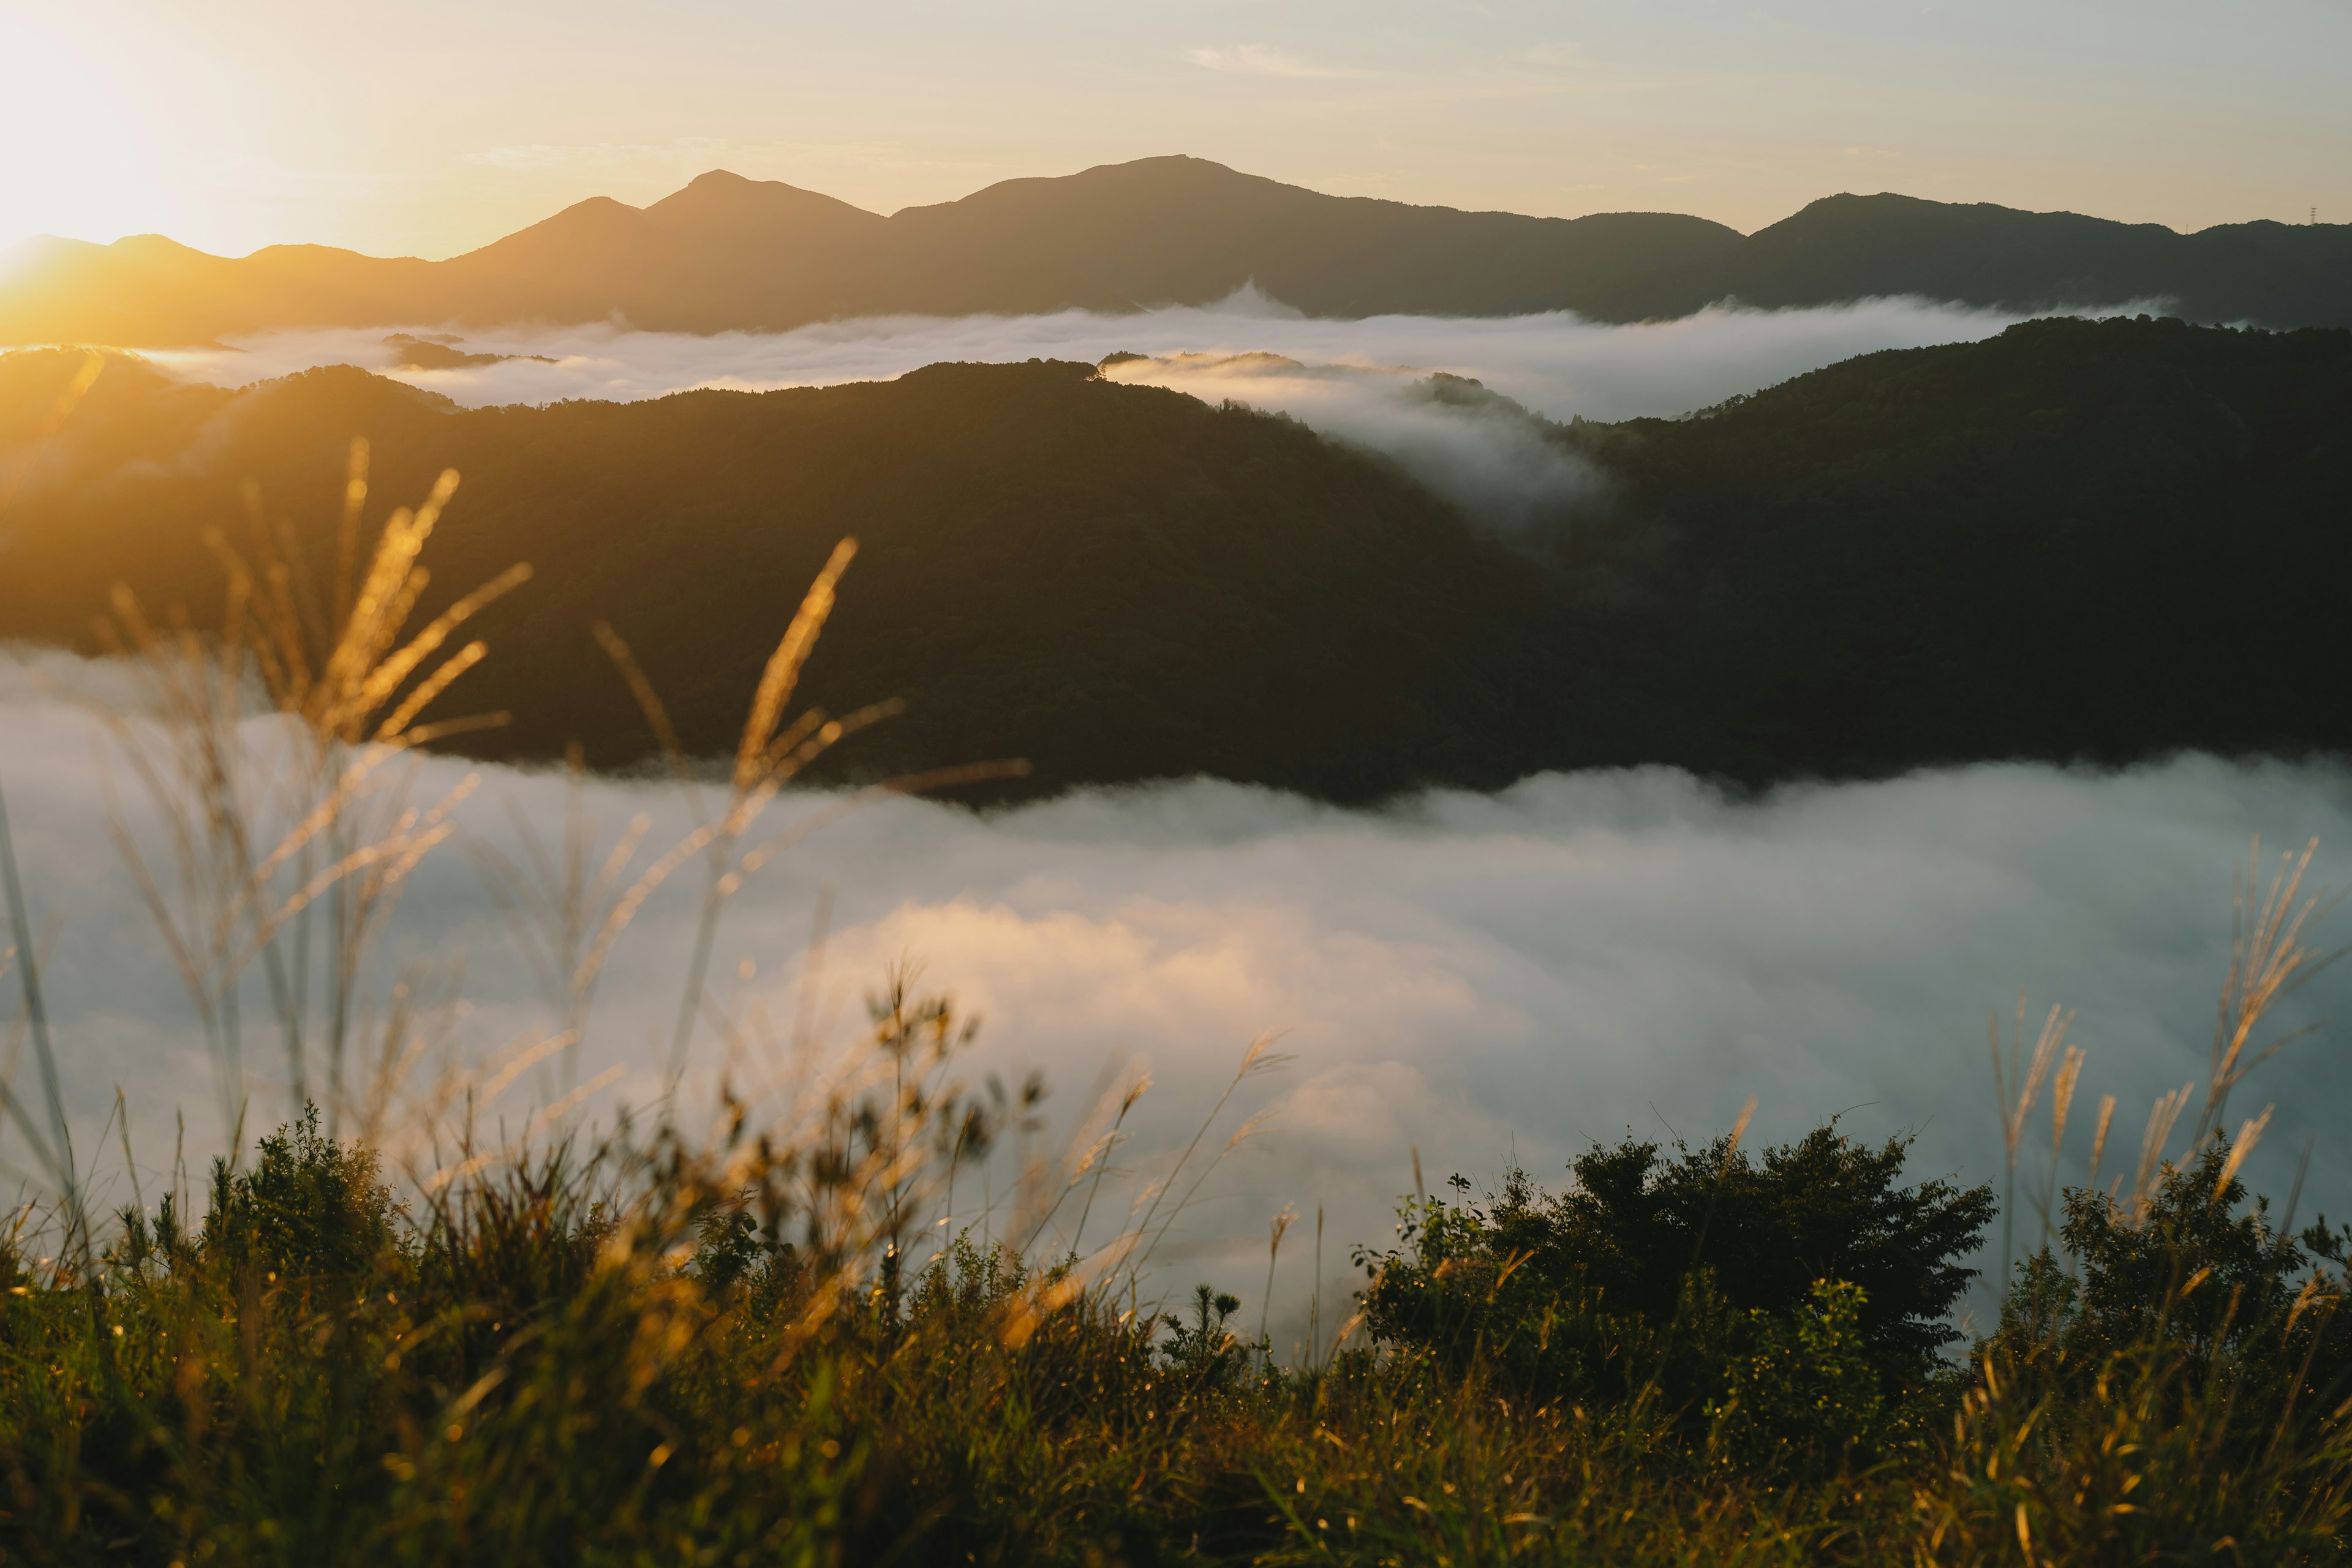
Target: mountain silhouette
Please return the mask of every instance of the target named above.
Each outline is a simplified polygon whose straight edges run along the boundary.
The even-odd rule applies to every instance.
[[[2031,312],[2058,307],[2158,302],[2182,319],[2285,326],[2352,324],[2352,226],[2286,225],[2266,221],[2219,226],[2186,235],[2156,224],[2125,224],[2065,213],[2030,213],[1987,204],[1957,205],[1884,194],[1824,197],[1720,255],[1627,279],[1601,291],[1593,312],[1612,320],[1680,316],[1727,298],[1765,308],[1818,305],[1873,296],[1906,295]]]
[[[989,757],[1030,757],[1037,792],[1200,773],[1359,802],[1431,784],[1489,790],[1535,771],[1664,763],[1751,784],[2024,756],[2121,763],[2180,748],[2284,754],[2352,748],[2340,687],[2340,587],[2352,565],[2340,490],[2352,442],[2352,332],[2231,331],[2145,319],[2029,321],[1985,342],[1867,354],[1689,417],[1545,427],[1610,481],[1589,509],[1538,537],[1485,528],[1377,456],[1323,440],[1297,423],[1055,363],[937,365],[886,383],[476,409],[343,365],[236,390],[179,383],[136,358],[111,356],[60,426],[61,395],[89,369],[79,350],[0,355],[0,638],[89,647],[114,582],[127,582],[161,623],[218,615],[222,574],[205,531],[250,552],[264,528],[297,557],[297,580],[331,582],[348,439],[364,433],[374,447],[373,517],[422,495],[445,464],[466,479],[431,547],[420,619],[520,560],[538,574],[473,623],[493,649],[450,711],[508,710],[513,723],[462,742],[481,756],[551,760],[576,739],[600,767],[642,762],[654,738],[589,631],[604,619],[625,636],[696,753],[725,753],[773,642],[835,540],[855,533],[863,546],[803,692],[836,713],[897,696],[912,705],[841,758],[866,778]]]
[[[0,257],[0,343],[84,342],[163,347],[278,328],[569,324],[619,320],[643,329],[698,332],[785,330],[829,319],[877,314],[1025,313],[1075,308],[1108,311],[1218,300],[1248,285],[1308,315],[1501,315],[1560,309],[1614,321],[1681,316],[1722,300],[1794,307],[1896,293],[2020,310],[2161,300],[2191,319],[2292,325],[2352,324],[2352,226],[2226,225],[2186,236],[2161,226],[1887,195],[1829,197],[1750,237],[1699,217],[1643,212],[1546,218],[1328,195],[1189,157],[1169,156],[995,184],[960,200],[881,216],[813,192],[716,171],[643,209],[595,197],[477,250],[442,261],[374,258],[318,246],[272,246],[240,259],[214,257],[151,235],[103,246],[43,237]]]
[[[1739,243],[1737,231],[1702,219],[1658,213],[1542,218],[1328,196],[1182,156],[1096,168],[1066,178],[1009,180],[955,202],[879,216],[799,188],[713,171],[644,210],[596,197],[476,251],[439,262],[376,258],[315,247],[275,247],[230,261],[145,236],[103,247],[48,238],[27,243],[0,268],[0,342],[100,342],[130,346],[199,342],[276,327],[587,322],[618,318],[647,331],[783,330],[831,318],[883,313],[1019,313],[1072,308],[1115,310],[1219,300],[1249,284],[1309,313],[1505,313],[1571,305],[1592,288],[1636,274],[1686,266]]]

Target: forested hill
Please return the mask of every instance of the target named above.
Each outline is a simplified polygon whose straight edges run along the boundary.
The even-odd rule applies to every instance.
[[[1180,393],[1110,384],[1080,364],[940,365],[887,383],[762,394],[700,391],[651,402],[467,411],[349,368],[320,370],[235,395],[169,385],[134,361],[103,374],[0,521],[0,637],[81,639],[118,575],[152,603],[216,604],[220,573],[196,538],[206,524],[248,538],[240,483],[257,481],[268,519],[292,528],[313,563],[331,563],[345,446],[355,432],[372,439],[377,512],[422,497],[444,465],[466,477],[425,558],[435,575],[424,614],[521,559],[537,575],[478,622],[493,655],[449,700],[465,710],[509,709],[515,724],[474,742],[487,755],[552,756],[575,737],[601,764],[646,757],[654,738],[590,631],[602,617],[626,637],[695,750],[730,752],[762,664],[835,542],[854,533],[862,545],[803,692],[836,712],[901,696],[911,710],[844,750],[844,762],[869,775],[987,758],[1029,757],[1047,787],[1204,772],[1353,799],[1428,777],[1497,783],[1541,764],[1538,712],[1563,679],[1540,589],[1507,551],[1384,468],[1276,417],[1214,409]],[[80,355],[0,358],[0,424],[31,425]]]
[[[1297,425],[1051,363],[936,366],[890,383],[765,394],[694,393],[651,403],[468,411],[348,368],[315,372],[235,394],[173,384],[135,360],[114,359],[58,433],[38,434],[82,356],[43,352],[0,358],[0,635],[81,643],[114,578],[201,616],[218,592],[198,529],[250,534],[239,486],[248,479],[316,565],[328,559],[347,439],[374,442],[378,510],[421,495],[444,464],[467,479],[427,556],[443,600],[521,559],[539,575],[478,622],[493,650],[447,710],[511,709],[515,726],[469,742],[490,755],[553,756],[573,737],[608,765],[644,757],[652,739],[587,630],[601,616],[629,638],[698,751],[726,751],[761,661],[835,538],[864,542],[805,694],[836,710],[898,694],[914,706],[844,752],[867,776],[968,760],[1030,756],[1035,790],[1202,773],[1359,801],[1431,783],[1491,787],[1541,768],[1664,762],[1750,782],[2012,756],[2121,762],[2179,747],[2284,752],[2352,748],[2352,713],[2340,694],[2342,596],[2352,569],[2352,333],[2229,331],[2148,321],[2029,322],[1985,342],[1869,355],[1686,419],[1572,426],[1556,437],[1609,471],[1613,499],[1547,536],[1502,539],[1430,498],[1385,461],[1329,445]]]
[[[1801,771],[1876,774],[1924,762],[2024,756],[2122,761],[2180,747],[2282,752],[2352,747],[2352,707],[2342,695],[2346,592],[2352,580],[2352,331],[2233,331],[2147,320],[2029,321],[1984,342],[1864,355],[1694,418],[1578,426],[1572,437],[1625,487],[1623,512],[1670,542],[1643,559],[1653,610],[1629,618],[1659,641],[1633,661],[1639,690],[1675,692],[1672,712],[1627,725],[1641,752],[1750,778]]]
[[[213,257],[152,235],[102,246],[41,238],[0,257],[0,344],[91,341],[129,346],[184,344],[278,328],[608,322],[688,332],[784,330],[831,319],[896,313],[1024,313],[1076,308],[1112,312],[1217,300],[1247,285],[1313,316],[1399,313],[1489,316],[1560,310],[1616,321],[1681,316],[1727,298],[1764,306],[1815,305],[1896,293],[2021,310],[2159,300],[2191,319],[2284,325],[2352,325],[2352,226],[2232,224],[2184,235],[2160,226],[1882,195],[1830,196],[1749,237],[1697,216],[1643,212],[1545,217],[1337,197],[1179,155],[997,184],[960,200],[880,216],[808,190],[713,171],[645,209],[594,197],[472,252],[442,261],[373,258],[318,246],[273,246],[239,259]]]
[[[1726,299],[1761,308],[1815,306],[1870,297],[1904,295],[2020,311],[2148,301],[2191,321],[2352,327],[2352,225],[2289,225],[2268,221],[2221,225],[2186,235],[2157,224],[2126,224],[2066,212],[2033,213],[1987,204],[1950,204],[1883,194],[1826,197],[1717,253],[1612,281],[1593,290],[1585,312],[1612,321],[1677,317]]]

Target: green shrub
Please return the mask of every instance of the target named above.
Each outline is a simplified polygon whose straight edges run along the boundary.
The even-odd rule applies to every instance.
[[[1195,1286],[1192,1300],[1192,1321],[1187,1323],[1180,1314],[1170,1320],[1170,1335],[1161,1352],[1169,1371],[1198,1387],[1229,1386],[1247,1368],[1254,1347],[1243,1343],[1225,1325],[1242,1303],[1236,1296],[1216,1291],[1206,1282]]]
[[[1937,1180],[1903,1185],[1907,1140],[1867,1146],[1826,1126],[1755,1158],[1727,1138],[1665,1158],[1657,1144],[1633,1140],[1591,1150],[1573,1162],[1574,1188],[1549,1195],[1516,1170],[1486,1205],[1423,1201],[1403,1211],[1401,1248],[1357,1254],[1372,1280],[1364,1296],[1369,1326],[1382,1342],[1427,1349],[1453,1367],[1483,1363],[1529,1394],[1620,1400],[1654,1388],[1690,1405],[1719,1393],[1733,1358],[1748,1353],[1759,1321],[1790,1326],[1811,1308],[1817,1280],[1855,1284],[1857,1352],[1895,1400],[1935,1378],[1943,1348],[1961,1339],[1948,1315],[1975,1273],[1958,1261],[1976,1247],[1995,1210],[1991,1190]]]
[[[1721,1458],[1761,1476],[1810,1478],[1838,1473],[1875,1456],[1889,1436],[1889,1405],[1866,1348],[1862,1324],[1864,1293],[1852,1283],[1822,1280],[1812,1288],[1809,1306],[1787,1320],[1755,1310],[1750,1314],[1753,1350],[1731,1360],[1725,1396],[1706,1407]]]
[[[234,1266],[248,1266],[291,1277],[351,1278],[363,1274],[385,1252],[396,1249],[392,1194],[378,1178],[376,1156],[356,1144],[343,1145],[320,1134],[318,1108],[312,1104],[299,1121],[259,1140],[253,1166],[234,1172],[226,1158],[215,1159],[212,1171],[212,1199],[198,1245],[206,1258]],[[167,1210],[161,1227],[168,1234],[176,1227]]]

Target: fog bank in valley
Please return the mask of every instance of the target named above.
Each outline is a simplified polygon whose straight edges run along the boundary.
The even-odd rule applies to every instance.
[[[1603,326],[1563,311],[1514,318],[1307,318],[1247,289],[1219,304],[1112,315],[1074,310],[1031,317],[888,318],[834,321],[782,333],[661,334],[609,327],[485,331],[453,345],[467,355],[509,355],[497,363],[443,369],[387,369],[383,373],[467,405],[646,399],[696,387],[760,390],[886,378],[941,361],[1001,362],[1045,358],[1095,362],[1119,352],[1146,357],[1113,367],[1113,377],[1291,415],[1326,435],[1389,453],[1434,491],[1505,527],[1589,494],[1592,477],[1514,409],[1430,395],[1431,373],[1471,378],[1547,420],[1622,418],[1684,414],[1866,352],[1987,338],[2019,317],[1903,298],[1772,312],[1717,307],[1675,321]],[[396,362],[382,331],[264,334],[222,349],[157,353],[158,362],[189,378],[236,385],[320,364],[348,363],[381,369]]]
[[[1985,1056],[1985,1013],[2066,1003],[2091,1057],[2072,1147],[2081,1153],[2097,1094],[2121,1097],[2108,1170],[2134,1156],[2149,1101],[2201,1072],[2228,943],[2231,868],[2259,830],[2268,851],[2320,836],[2323,868],[2352,853],[2352,780],[2339,767],[2185,757],[2116,773],[1985,764],[1865,784],[1796,785],[1742,800],[1666,769],[1533,777],[1494,797],[1438,793],[1365,813],[1204,781],[1080,795],[985,816],[913,800],[874,806],[825,828],[748,881],[727,914],[712,971],[726,1005],[790,1020],[808,1007],[825,1040],[850,1039],[885,963],[906,955],[984,1021],[967,1076],[1044,1071],[1059,1130],[1117,1062],[1153,1075],[1119,1163],[1122,1194],[1165,1167],[1252,1038],[1270,1032],[1293,1060],[1241,1098],[1273,1120],[1210,1181],[1155,1277],[1173,1290],[1207,1277],[1255,1300],[1268,1215],[1290,1202],[1308,1215],[1288,1244],[1276,1320],[1306,1300],[1314,1208],[1327,1209],[1326,1291],[1342,1289],[1346,1243],[1384,1238],[1415,1147],[1433,1183],[1455,1171],[1487,1184],[1515,1160],[1550,1182],[1590,1139],[1710,1137],[1756,1096],[1755,1138],[1789,1138],[1832,1115],[1863,1136],[1917,1135],[1916,1170],[1996,1178],[2000,1151]],[[0,662],[0,769],[39,929],[56,928],[47,985],[79,1147],[103,1184],[122,1184],[105,1117],[121,1088],[151,1188],[184,1111],[192,1156],[221,1142],[213,1069],[169,959],[108,836],[92,722],[58,689],[120,689],[105,668],[30,653]],[[446,1048],[482,1060],[554,1021],[474,863],[452,842],[424,862],[367,984],[379,1009],[402,963],[459,989]],[[688,874],[656,896],[620,942],[578,1065],[583,1081],[612,1073],[597,1111],[656,1098],[700,883]],[[2283,1194],[2297,1152],[2352,1113],[2342,1031],[2325,1029],[2259,1071],[2237,1110],[2281,1107],[2254,1175]],[[457,814],[467,834],[519,856],[518,814],[552,844],[562,828],[562,779],[491,768]],[[598,780],[587,796],[605,845],[639,812],[653,819],[639,867],[688,826],[670,785]],[[283,1115],[285,1068],[258,1027],[247,1042],[259,1123]],[[2304,1204],[2341,1207],[2352,1161],[2322,1138]],[[827,886],[835,899],[821,971],[803,992],[814,904]],[[548,1080],[526,1072],[487,1113],[520,1126]],[[469,770],[428,759],[410,786],[418,803],[438,800]],[[688,1103],[707,1106],[719,1053],[706,1029],[689,1071]],[[160,850],[155,816],[117,770],[133,837]],[[2303,999],[2297,1017],[2340,1011],[2347,980],[2332,974]],[[963,1220],[983,1219],[978,1183],[958,1195]],[[15,1132],[0,1134],[0,1162],[29,1163]],[[779,805],[779,824],[824,803],[809,795]]]
[[[463,335],[464,353],[518,356],[479,367],[384,372],[469,406],[583,398],[631,401],[702,386],[758,390],[886,378],[940,361],[999,363],[1041,357],[1096,362],[1111,353],[1229,355],[1266,352],[1319,366],[1448,373],[1475,378],[1548,417],[1610,420],[1684,413],[1860,353],[1984,338],[2022,317],[1902,297],[1822,308],[1767,310],[1719,306],[1677,321],[1628,325],[1597,324],[1565,311],[1507,318],[1376,317],[1355,320],[1308,318],[1247,289],[1219,304],[1112,314],[1074,310],[1029,317],[887,317],[832,321],[780,333],[680,334],[630,331],[624,325],[533,330],[495,329]],[[234,386],[325,363],[391,364],[384,331],[333,330],[236,338],[225,349],[160,352],[152,356],[186,377]]]

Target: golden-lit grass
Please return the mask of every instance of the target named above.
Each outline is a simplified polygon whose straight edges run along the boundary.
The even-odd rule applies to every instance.
[[[979,763],[841,796],[780,827],[767,818],[811,762],[894,710],[791,710],[856,549],[843,541],[800,604],[761,675],[723,786],[689,765],[651,684],[610,626],[596,633],[660,740],[691,828],[658,847],[643,816],[608,837],[588,816],[575,752],[560,828],[518,820],[515,853],[460,835],[454,813],[472,782],[413,803],[415,748],[499,716],[437,717],[488,648],[459,632],[530,573],[519,564],[411,630],[454,473],[362,547],[366,449],[354,445],[332,583],[319,587],[281,532],[216,542],[228,588],[218,626],[156,626],[122,595],[110,624],[142,704],[100,713],[116,758],[163,823],[163,852],[142,849],[118,802],[114,830],[213,1051],[225,1124],[239,1130],[202,1204],[182,1168],[154,1214],[93,1215],[71,1150],[34,952],[13,953],[22,1036],[42,1080],[37,1103],[0,1079],[6,1114],[46,1169],[51,1196],[16,1214],[0,1258],[0,1563],[1911,1563],[2338,1561],[2352,1512],[2352,1405],[2287,1405],[2252,1432],[2222,1360],[2168,1340],[2160,1325],[2203,1309],[2203,1274],[2175,1269],[2154,1300],[2158,1331],[2086,1362],[2007,1323],[1954,1378],[1949,1402],[1874,1459],[1801,1478],[1742,1468],[1716,1417],[1665,1408],[1654,1373],[1621,1405],[1530,1396],[1478,1357],[1454,1365],[1398,1345],[1348,1348],[1360,1312],[1332,1332],[1318,1298],[1305,1363],[1286,1370],[1214,1324],[1179,1353],[1144,1296],[1144,1275],[1208,1174],[1263,1123],[1226,1118],[1241,1086],[1281,1059],[1255,1041],[1180,1154],[1088,1250],[1103,1186],[1149,1079],[1110,1082],[1059,1148],[1029,1147],[992,1237],[946,1234],[957,1185],[1034,1118],[1039,1085],[998,1100],[958,1079],[971,1024],[908,965],[886,977],[861,1037],[828,1051],[805,1016],[782,1032],[714,1005],[706,974],[729,899],[803,836],[868,798],[1017,771]],[[446,984],[421,971],[367,984],[375,945],[418,864],[457,839],[511,918],[552,1022],[466,1065],[449,1056]],[[573,1063],[614,950],[656,889],[698,864],[704,887],[657,1105],[591,1135]],[[2328,900],[2303,891],[2309,848],[2259,891],[2252,861],[2192,1152],[2226,1147],[2214,1191],[2227,1194],[2270,1113],[2216,1144],[2231,1092],[2282,1044],[2259,1027],[2275,1002],[2332,959],[2306,943]],[[2060,1208],[2056,1177],[2084,1060],[2054,1007],[2028,1049],[2022,1000],[2007,1049],[1992,1036],[2010,1203],[2035,1107],[2052,1097],[2044,1247]],[[2186,1168],[2165,1163],[2195,1084],[2155,1107],[2131,1182],[2093,1194],[2124,1230],[2152,1235]],[[278,1035],[290,1100],[322,1107],[326,1131],[291,1129],[249,1158],[252,1029]],[[2315,1345],[2342,1291],[2316,1276],[2246,1344]],[[705,1030],[722,1061],[715,1121],[688,1128],[674,1089]],[[19,950],[29,923],[0,804],[0,863]],[[2095,1190],[2116,1102],[2100,1104],[2090,1162]],[[540,1092],[512,1126],[492,1113],[520,1085]],[[1268,1287],[1291,1224],[1287,1208],[1268,1226]],[[1069,1251],[1040,1256],[1048,1230],[1074,1207]],[[269,1015],[240,1013],[257,981]]]

